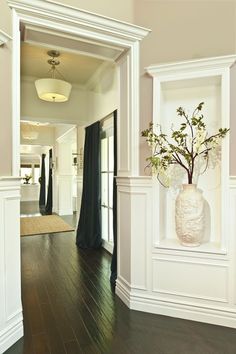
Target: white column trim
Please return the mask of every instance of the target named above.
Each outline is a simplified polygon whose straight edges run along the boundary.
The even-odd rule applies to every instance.
[[[23,322],[20,287],[20,232],[19,221],[20,185],[20,178],[16,177],[0,177],[0,284],[0,349],[0,353],[4,353],[7,349],[23,336]],[[11,290],[16,286],[15,293]],[[11,222],[16,219],[15,223]],[[8,256],[10,252],[11,257]],[[17,266],[13,267],[15,263]]]

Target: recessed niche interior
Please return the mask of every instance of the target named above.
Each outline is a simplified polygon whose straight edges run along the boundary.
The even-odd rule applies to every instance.
[[[157,198],[154,199],[160,204],[155,210],[159,210],[159,214],[157,218],[156,233],[157,237],[155,243],[157,247],[179,248],[194,251],[210,251],[215,252],[215,250],[223,251],[224,247],[224,241],[222,238],[222,204],[223,192],[222,183],[224,183],[224,171],[228,169],[228,137],[222,140],[221,152],[218,165],[213,169],[210,165],[204,174],[200,175],[197,182],[198,188],[202,190],[206,202],[205,207],[206,217],[205,234],[202,246],[191,248],[181,246],[177,238],[175,227],[175,202],[177,191],[172,188],[164,188],[156,180],[156,188]],[[204,102],[202,113],[204,118],[209,135],[214,134],[221,127],[229,127],[229,122],[225,121],[222,109],[222,85],[221,76],[210,76],[206,77],[160,82],[158,97],[155,97],[154,109],[158,113],[154,117],[154,124],[160,124],[163,132],[169,135],[171,132],[171,127],[177,129],[183,121],[178,115],[176,111],[179,106],[183,107],[190,116],[200,102]],[[186,178],[182,183],[188,183]]]

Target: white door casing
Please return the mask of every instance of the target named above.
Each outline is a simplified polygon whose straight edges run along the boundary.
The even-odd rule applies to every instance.
[[[128,185],[131,177],[137,177],[139,174],[139,122],[139,42],[148,34],[149,30],[133,25],[88,12],[63,5],[56,4],[50,1],[34,0],[7,0],[9,6],[12,10],[13,20],[13,36],[12,40],[13,44],[12,77],[13,82],[12,89],[12,103],[13,107],[12,122],[12,172],[13,176],[19,176],[20,162],[20,24],[26,24],[32,27],[37,27],[37,31],[41,31],[53,33],[65,37],[91,42],[99,45],[121,49],[123,54],[116,61],[119,69],[120,77],[120,101],[118,107],[118,175],[127,180]],[[3,352],[22,336],[23,331],[22,320],[20,328],[7,328],[8,324],[3,321],[2,326],[3,330],[0,334],[0,353]],[[4,276],[14,275],[18,280],[17,285],[20,279],[19,262],[15,262],[11,269],[6,269]],[[122,224],[127,221],[121,217],[118,226],[118,244],[119,242],[119,230],[122,230]],[[118,264],[121,263],[121,258],[125,249],[120,248],[118,259]],[[15,238],[19,239],[19,228],[14,228]],[[11,219],[16,218],[19,224],[19,213],[17,211],[15,215],[11,215]],[[127,211],[126,215],[130,214],[131,202],[126,205]],[[20,299],[20,289],[12,289],[13,292],[16,291]],[[3,348],[1,334],[4,333],[4,346]],[[132,193],[128,192],[128,197],[132,200]],[[126,261],[123,267],[127,267]],[[118,184],[118,193],[120,188]],[[126,237],[130,237],[131,233]]]

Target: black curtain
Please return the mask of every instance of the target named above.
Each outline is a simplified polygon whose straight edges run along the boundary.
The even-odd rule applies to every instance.
[[[77,230],[76,244],[81,248],[100,248],[102,243],[101,236],[101,206],[100,177],[101,173],[100,166],[100,122],[97,122],[86,128],[85,135],[84,158],[83,181],[83,188],[81,206],[80,217]]]
[[[110,281],[113,286],[117,285],[116,284],[117,274],[117,187],[116,183],[117,169],[117,110],[113,112],[114,118],[114,169],[113,190],[113,233],[114,243],[112,259],[111,266],[111,272]]]
[[[45,209],[45,214],[50,215],[52,214],[53,200],[52,201],[53,196],[53,192],[52,177],[52,149],[50,149],[49,152],[49,177],[48,182],[47,199],[47,203]]]
[[[39,205],[40,213],[43,214],[45,213],[45,179],[45,159],[46,155],[44,154],[42,154],[41,167],[41,174],[39,182],[40,182],[40,188]]]

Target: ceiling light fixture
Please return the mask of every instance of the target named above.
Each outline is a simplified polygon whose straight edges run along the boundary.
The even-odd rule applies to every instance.
[[[36,140],[38,138],[39,132],[33,128],[34,127],[28,124],[21,124],[21,134],[23,139],[30,140]]]
[[[52,74],[50,78],[39,79],[35,81],[35,85],[37,93],[40,99],[51,102],[64,102],[68,100],[70,95],[71,89],[71,84],[65,81],[62,75],[56,68],[60,63],[60,60],[54,59],[60,56],[60,52],[55,50],[51,50],[46,53],[52,58],[47,61],[51,66],[51,67],[48,73]],[[59,79],[56,79],[56,74],[60,75],[63,80]]]

